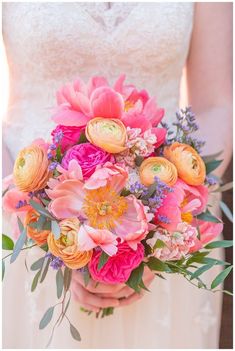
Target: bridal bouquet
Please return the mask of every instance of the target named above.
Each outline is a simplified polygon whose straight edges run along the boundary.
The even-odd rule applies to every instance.
[[[47,310],[39,324],[41,330],[52,320],[54,310],[62,306],[56,326],[66,317],[70,324],[70,330],[73,337],[80,341],[79,333],[69,320],[66,314],[70,300],[70,284],[73,271],[79,270],[83,274],[86,285],[91,278],[98,283],[113,284],[125,283],[138,293],[143,289],[147,290],[142,279],[145,265],[161,279],[164,273],[183,275],[189,282],[200,288],[215,291],[233,268],[227,263],[207,256],[214,248],[231,246],[231,241],[213,241],[223,230],[223,222],[211,213],[208,198],[210,191],[223,191],[224,187],[212,173],[221,162],[212,156],[202,157],[200,153],[204,143],[192,136],[198,127],[191,109],[187,108],[176,113],[176,119],[171,129],[163,121],[164,109],[158,107],[155,100],[144,90],[138,91],[134,85],[125,85],[123,74],[112,88],[103,77],[92,77],[87,85],[79,79],[57,91],[57,106],[53,112],[52,119],[56,124],[49,142],[39,138],[20,151],[15,162],[13,175],[4,180],[3,208],[10,213],[15,240],[4,234],[2,238],[3,248],[11,252],[3,258],[3,272],[5,268],[5,261],[8,256],[11,264],[16,260],[21,251],[37,246],[41,248],[41,257],[30,267],[35,273],[31,290],[35,290],[37,285],[43,282],[49,269],[56,270],[55,281],[59,302]],[[227,267],[208,286],[201,280],[201,275],[215,265]],[[96,315],[101,317],[113,313],[113,308],[105,308]]]

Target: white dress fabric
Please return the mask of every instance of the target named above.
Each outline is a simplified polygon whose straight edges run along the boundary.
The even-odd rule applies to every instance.
[[[37,3],[3,3],[3,33],[10,73],[10,101],[6,120],[4,124],[4,139],[14,160],[20,149],[38,137],[48,138],[54,125],[50,119],[51,109],[55,104],[55,91],[65,83],[72,81],[78,76],[87,81],[91,75],[105,75],[112,84],[120,73],[126,73],[129,82],[157,97],[158,104],[166,109],[166,121],[171,122],[179,105],[179,90],[182,71],[188,53],[193,22],[194,3],[81,3],[77,2],[65,3]],[[81,344],[71,338],[66,320],[57,328],[50,348],[218,348],[221,302],[221,295],[200,290],[190,284],[181,277],[168,275],[166,280],[156,278],[151,286],[151,293],[146,293],[142,299],[135,303],[126,307],[116,309],[114,315],[98,320],[81,312],[78,303],[72,301],[69,310],[70,319],[79,330],[82,336]],[[24,263],[25,255],[23,254],[13,265],[8,264],[3,287],[3,348],[44,348],[49,338],[52,323],[45,330],[39,331],[38,324],[46,309],[57,302],[55,287],[55,272],[50,272],[42,285],[38,286],[34,293],[29,292],[33,276],[26,269]],[[28,263],[35,261],[40,254],[39,250],[32,250],[26,257]],[[210,282],[219,271],[214,268],[213,275],[209,273],[204,275],[204,279]],[[5,216],[4,224],[6,234],[11,234],[9,224]]]

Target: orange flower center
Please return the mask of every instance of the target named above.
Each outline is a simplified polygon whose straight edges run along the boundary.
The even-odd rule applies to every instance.
[[[134,107],[134,103],[128,100],[125,101],[124,111],[127,112],[128,112],[128,110]]]
[[[125,198],[119,195],[113,190],[108,186],[106,186],[101,188],[87,191],[83,207],[84,212],[88,218],[90,225],[95,228],[102,229],[113,229],[115,226],[115,222],[118,221],[120,222],[120,218],[124,213],[127,209],[127,203]]]
[[[183,212],[185,213],[181,213],[181,217],[182,221],[190,224],[192,221],[193,220],[193,216],[191,212]],[[188,202],[188,201],[187,197],[185,197],[180,206],[182,209]]]

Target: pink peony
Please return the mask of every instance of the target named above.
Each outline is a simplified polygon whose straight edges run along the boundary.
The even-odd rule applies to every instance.
[[[59,143],[61,146],[62,152],[66,151],[68,148],[76,144],[79,140],[81,133],[85,130],[84,127],[70,126],[58,125],[52,132],[51,134],[53,139],[53,143],[57,145],[58,143],[58,135],[61,135],[61,140]]]
[[[195,243],[195,244],[190,250],[190,252],[194,252],[199,250],[208,243],[215,239],[222,232],[223,228],[223,224],[222,222],[220,223],[208,222],[200,220],[194,220],[193,225],[199,227],[200,237],[200,241],[198,238]]]
[[[109,161],[113,159],[112,155],[93,145],[89,143],[84,143],[82,144],[76,145],[70,148],[66,153],[63,158],[62,163],[62,168],[68,169],[69,163],[72,160],[76,160],[81,167],[84,179],[88,179],[94,172],[97,166],[98,165],[102,165]]]
[[[89,263],[89,269],[92,279],[103,283],[112,284],[124,283],[128,280],[130,276],[132,271],[141,263],[144,257],[144,249],[143,244],[139,243],[136,251],[130,248],[127,243],[123,242],[118,245],[118,249],[117,254],[109,258],[105,265],[98,271],[98,265],[99,261],[102,251],[95,250],[92,257],[91,261]]]

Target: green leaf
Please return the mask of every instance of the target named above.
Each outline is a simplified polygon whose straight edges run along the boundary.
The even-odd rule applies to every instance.
[[[141,291],[140,290],[139,285],[141,282],[144,270],[144,265],[142,262],[137,268],[133,270],[126,284],[127,285],[133,289],[137,292]]]
[[[214,216],[208,211],[210,210],[207,210],[207,211],[200,214],[196,216],[197,219],[202,220],[209,222],[217,223],[221,223],[221,220],[220,220]]]
[[[37,223],[37,231],[41,231],[43,228],[44,224],[46,221],[46,217],[42,215],[40,215],[40,216],[36,223]]]
[[[139,287],[140,287],[145,290],[149,292],[151,291],[145,286],[145,285],[143,281],[143,280],[142,278],[140,284],[139,282]]]
[[[161,261],[155,257],[150,257],[148,262],[147,263],[147,264],[150,269],[154,271],[158,271],[171,272],[171,270],[169,266],[165,263],[162,261]]]
[[[59,163],[61,162],[62,158],[61,150],[61,146],[59,145],[56,150],[56,158]]]
[[[85,133],[81,133],[78,141],[78,144],[86,143],[88,140],[86,137]]]
[[[13,250],[14,246],[14,243],[12,239],[6,235],[4,234],[2,234],[2,249],[5,250]]]
[[[203,252],[196,252],[195,254],[191,254],[193,255],[188,259],[186,263],[188,267],[191,263],[195,262],[200,263],[202,263],[204,257],[208,255],[211,252],[209,251],[205,251]]]
[[[102,250],[101,257],[100,255],[98,266],[98,270],[102,270],[100,269],[105,265],[109,258],[109,255],[107,254],[103,251]]]
[[[233,215],[231,211],[227,205],[222,201],[220,201],[220,207],[223,212],[229,220],[233,223]]]
[[[208,270],[213,267],[213,264],[208,264],[206,265],[205,265],[199,268],[191,275],[190,280],[194,279],[198,277],[202,274]]]
[[[144,157],[140,156],[136,156],[135,161],[136,166],[139,167],[140,167],[143,161],[144,161]]]
[[[51,214],[47,211],[45,207],[44,207],[40,204],[31,199],[29,202],[32,207],[40,214],[53,220],[54,220],[54,219]]]
[[[44,329],[50,322],[52,318],[54,310],[54,306],[53,306],[49,308],[45,313],[41,320],[39,325],[39,329]]]
[[[223,185],[213,191],[214,192],[225,192],[233,188],[233,182],[229,182],[229,183]]]
[[[39,270],[34,277],[31,287],[31,292],[32,292],[36,289],[38,282],[41,272],[41,270]]]
[[[40,281],[41,284],[44,280],[47,274],[51,260],[49,258],[45,261],[43,261],[47,263],[46,264],[43,271],[42,270],[42,275]],[[43,268],[44,267],[40,268],[43,269]]]
[[[68,291],[70,286],[72,275],[72,269],[71,269],[66,266],[64,272],[64,287],[65,291]]]
[[[153,252],[154,251],[158,248],[162,248],[166,246],[166,245],[162,240],[158,239],[155,244],[153,248]]]
[[[39,247],[46,252],[48,251],[48,244],[47,243],[42,245]]]
[[[38,270],[42,268],[45,257],[42,257],[40,258],[31,265],[30,269],[33,271],[34,271]]]
[[[214,160],[223,153],[223,150],[220,151],[214,154],[208,155],[206,155],[202,157],[205,163],[209,163],[207,162],[212,161]]]
[[[211,289],[214,289],[215,288],[222,283],[223,283],[223,282],[230,272],[232,270],[233,266],[230,266],[228,267],[217,275],[217,277],[212,281],[211,285]]]
[[[13,263],[15,261],[24,245],[25,241],[27,237],[26,230],[26,228],[25,228],[20,235],[15,244],[12,256],[11,255],[10,263]]]
[[[155,273],[155,275],[164,280],[166,280],[166,278],[162,275],[159,273]]]
[[[81,341],[81,337],[77,329],[70,323],[70,332],[73,338],[78,341]]]
[[[84,284],[86,288],[91,278],[90,274],[88,269],[86,269],[83,274]]]
[[[226,262],[225,261],[212,258],[208,257],[204,257],[201,262],[201,264],[206,264],[221,265],[230,265],[230,263]]]
[[[51,230],[54,235],[54,236],[57,241],[60,237],[60,234],[61,232],[59,224],[55,221],[52,221],[51,224]]]
[[[218,248],[222,247],[225,248],[233,246],[233,240],[222,240],[220,241],[215,241],[208,244],[203,248],[207,249],[211,249]]]
[[[2,260],[2,281],[4,279],[5,271],[5,262],[6,261]]]
[[[64,282],[63,274],[61,269],[59,269],[56,274],[56,280],[57,292],[57,296],[58,300],[62,295]]]
[[[210,161],[205,163],[206,168],[206,172],[207,176],[209,174],[217,168],[218,168],[221,163],[224,160],[212,160]]]

